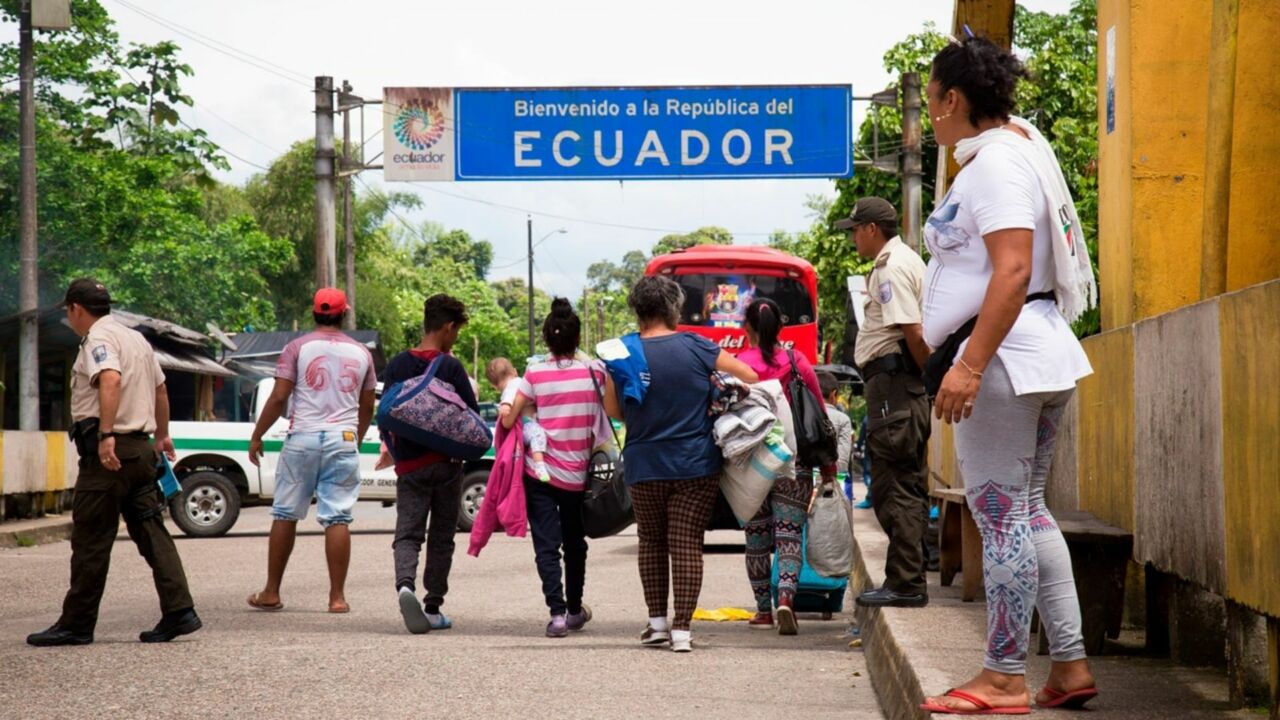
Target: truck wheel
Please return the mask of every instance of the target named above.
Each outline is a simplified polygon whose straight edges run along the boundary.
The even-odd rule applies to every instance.
[[[216,537],[226,534],[238,519],[241,504],[239,492],[227,478],[217,472],[203,471],[191,474],[182,481],[183,492],[171,501],[170,514],[174,521],[185,534],[192,537]]]
[[[462,479],[461,508],[458,525],[460,531],[469,532],[473,526],[484,497],[489,474],[487,468],[470,472]]]

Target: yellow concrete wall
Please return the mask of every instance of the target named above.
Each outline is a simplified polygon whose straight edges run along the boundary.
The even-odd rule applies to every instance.
[[[1119,0],[1101,0],[1098,4],[1098,44],[1099,185],[1108,190],[1099,194],[1098,224],[1099,276],[1102,328],[1107,330],[1133,323],[1133,270],[1130,229],[1132,209],[1131,194],[1128,190],[1132,179],[1132,169],[1128,159],[1131,154],[1131,94],[1127,89],[1130,83],[1132,54],[1129,49],[1130,2]],[[1107,32],[1114,27],[1116,36],[1115,69],[1114,131],[1107,133]]]
[[[1080,508],[1115,526],[1134,531],[1133,428],[1133,341],[1131,328],[1125,327],[1088,338],[1083,343],[1095,372],[1078,384],[1077,459]]]
[[[1280,280],[1220,297],[1222,415],[1223,419],[1223,477],[1225,493],[1227,596],[1273,617],[1280,617],[1280,318]]]
[[[1159,3],[1131,0],[1132,104],[1132,207],[1131,224],[1134,283],[1134,320],[1140,320],[1199,301],[1199,288],[1208,85],[1208,62],[1213,3],[1202,0],[1165,0]]]
[[[73,488],[78,470],[78,457],[73,445],[64,432],[35,432],[5,431],[0,433],[0,493],[52,493]]]
[[[1280,53],[1276,44],[1280,34],[1280,3],[1275,0],[1240,0],[1238,33],[1229,232],[1227,290],[1235,290],[1280,277],[1280,236],[1276,224],[1276,208],[1280,193],[1280,133],[1276,132],[1280,111]]]

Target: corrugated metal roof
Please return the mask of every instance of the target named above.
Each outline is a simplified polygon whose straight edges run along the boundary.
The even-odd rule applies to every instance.
[[[155,347],[154,353],[162,369],[225,377],[234,377],[236,373],[205,356],[194,353],[176,353]]]

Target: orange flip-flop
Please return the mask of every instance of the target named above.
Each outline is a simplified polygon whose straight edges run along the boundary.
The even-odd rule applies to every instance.
[[[1068,692],[1059,691],[1046,686],[1041,691],[1051,699],[1042,703],[1035,703],[1042,708],[1081,709],[1090,700],[1098,696],[1098,690],[1094,687],[1084,688]]]
[[[256,609],[268,612],[276,612],[284,609],[284,604],[278,601],[273,604],[269,604],[263,603],[260,599],[260,593],[254,593],[247,598],[247,603],[252,607]]]
[[[1032,709],[1028,706],[996,707],[983,699],[962,690],[950,689],[943,696],[963,700],[974,705],[974,709],[961,709],[948,707],[940,704],[926,702],[919,706],[923,711],[940,714],[971,715],[1029,715]]]

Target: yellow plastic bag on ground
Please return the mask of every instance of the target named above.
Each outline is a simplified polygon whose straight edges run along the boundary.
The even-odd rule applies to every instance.
[[[754,616],[754,612],[734,607],[727,607],[714,610],[707,610],[700,608],[696,609],[693,616],[694,620],[718,622],[725,622],[748,621]]]

